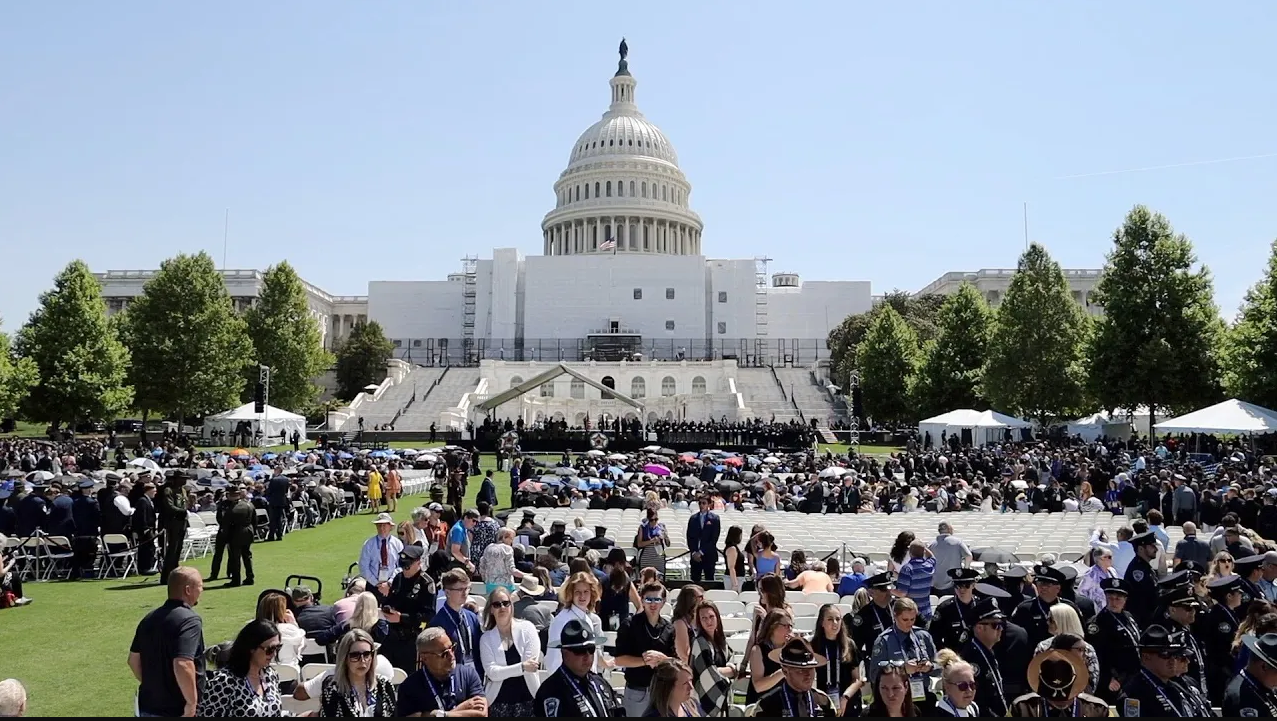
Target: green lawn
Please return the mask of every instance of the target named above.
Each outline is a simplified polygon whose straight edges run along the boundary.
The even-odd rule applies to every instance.
[[[34,601],[29,607],[0,611],[0,678],[17,677],[29,691],[29,716],[131,716],[136,685],[125,663],[136,624],[147,611],[161,604],[166,596],[155,578],[131,577],[127,580],[27,583],[23,592]],[[254,544],[255,587],[223,588],[224,580],[209,584],[197,610],[203,618],[207,645],[231,639],[242,625],[253,617],[257,595],[265,588],[281,588],[287,574],[313,575],[323,580],[323,600],[330,602],[341,596],[340,582],[349,564],[357,560],[361,543],[374,532],[367,513],[288,534],[282,542]],[[397,521],[407,520],[412,509],[427,502],[423,495],[400,499]],[[500,506],[507,507],[510,501],[508,473],[496,473]],[[212,556],[188,562],[208,574]],[[472,498],[478,491],[478,479],[472,479],[469,489]],[[485,458],[487,468],[493,463],[490,455]]]
[[[886,456],[903,450],[903,448],[898,446],[876,445],[863,444],[859,446],[859,452],[862,454]],[[827,450],[837,454],[846,454],[849,448],[849,444],[820,444],[821,453]]]

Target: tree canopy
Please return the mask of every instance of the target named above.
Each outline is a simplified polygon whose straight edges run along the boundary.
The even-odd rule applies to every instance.
[[[0,332],[0,419],[12,418],[16,415],[19,408],[39,379],[38,369],[32,359],[13,356],[8,335]]]
[[[1268,408],[1277,408],[1277,241],[1273,241],[1264,277],[1247,291],[1235,324],[1226,334],[1222,356],[1223,383],[1229,395],[1249,401]]]
[[[245,369],[253,363],[253,349],[244,320],[235,313],[223,280],[207,252],[194,255],[181,254],[164,261],[156,275],[147,282],[143,294],[134,301],[125,313],[125,336],[133,355],[133,379],[139,408],[181,418],[218,412],[237,405],[245,386]]]
[[[921,417],[928,417],[960,408],[987,409],[982,386],[983,372],[987,360],[988,344],[994,317],[984,298],[974,286],[964,283],[955,294],[946,297],[936,316],[937,336],[924,347],[922,362],[918,372],[915,393]]]
[[[983,378],[985,395],[996,410],[1031,417],[1044,422],[1080,413],[1085,409],[1083,351],[1089,327],[1089,318],[1071,296],[1067,282],[1059,265],[1042,246],[1034,243],[1022,254],[1003,300],[996,313],[988,348],[988,359]]]
[[[322,337],[317,320],[310,314],[305,289],[300,278],[290,264],[283,262],[266,270],[257,302],[243,315],[254,348],[256,363],[270,367],[270,402],[274,406],[294,411],[304,409],[313,404],[321,389],[311,381],[332,365],[334,357],[322,348]],[[249,389],[258,380],[256,367],[249,369],[250,378]]]
[[[925,344],[937,335],[936,314],[945,297],[933,295],[917,296],[901,290],[890,291],[867,312],[848,316],[836,327],[830,331],[826,342],[831,354],[831,372],[836,384],[845,385],[857,361],[857,348],[864,338],[877,314],[888,308],[896,312],[913,331],[919,344]]]
[[[358,321],[352,328],[349,336],[340,346],[336,355],[337,396],[347,401],[351,400],[369,384],[378,384],[386,378],[386,363],[392,356],[394,349],[393,343],[387,339],[381,326],[375,321]]]
[[[1104,409],[1133,408],[1146,404],[1155,414],[1158,409],[1193,409],[1220,399],[1219,354],[1223,324],[1213,300],[1213,285],[1208,268],[1199,266],[1188,237],[1175,233],[1167,218],[1143,206],[1134,207],[1113,235],[1114,246],[1094,295],[1106,311],[1097,324],[1089,352],[1089,389]]]
[[[865,412],[877,422],[895,423],[916,420],[917,412],[911,400],[911,389],[918,363],[918,347],[916,335],[903,318],[891,305],[884,305],[882,311],[876,314],[857,350],[857,367],[861,375],[860,384]]]
[[[54,280],[54,288],[42,294],[39,306],[15,337],[14,351],[19,357],[28,359],[38,373],[39,383],[30,387],[23,414],[28,418],[56,425],[84,420],[107,420],[129,407],[134,393],[127,381],[129,354],[117,335],[114,324],[109,322],[99,283],[83,260],[70,263]],[[18,381],[22,383],[30,367],[20,363]]]

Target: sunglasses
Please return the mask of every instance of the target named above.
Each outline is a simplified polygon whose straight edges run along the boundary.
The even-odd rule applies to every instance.
[[[982,622],[976,625],[982,625],[990,628],[994,630],[1004,630],[1005,626],[1005,622]]]
[[[348,661],[360,662],[370,660],[374,654],[372,651],[350,651],[347,657]]]
[[[649,604],[663,604],[665,601],[665,599],[661,597],[644,597],[642,602]]]
[[[905,662],[900,660],[884,660],[878,662],[878,666],[880,669],[901,668],[905,667]]]
[[[490,607],[498,609],[507,608],[513,605],[510,600],[500,600],[498,601],[492,601],[489,605]]]
[[[453,646],[448,646],[436,652],[424,652],[425,655],[444,657],[453,655],[455,650]]]
[[[973,681],[966,681],[962,682],[948,682],[956,688],[964,692],[975,692],[978,688],[978,684]]]
[[[260,646],[261,650],[269,656],[275,656],[279,653],[282,648],[282,644],[273,644],[273,645],[261,647]]]
[[[1160,651],[1156,654],[1160,659],[1167,660],[1178,660],[1187,658],[1187,653],[1180,651]]]
[[[592,655],[596,652],[594,648],[563,648],[562,652],[576,656]]]

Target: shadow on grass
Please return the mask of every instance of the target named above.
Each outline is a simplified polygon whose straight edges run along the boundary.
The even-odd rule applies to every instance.
[[[153,590],[161,586],[157,577],[135,583],[129,583],[125,585],[106,587],[102,590],[111,591],[127,591],[149,589]]]

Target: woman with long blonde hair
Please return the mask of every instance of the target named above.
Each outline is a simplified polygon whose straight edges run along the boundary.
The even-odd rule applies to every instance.
[[[563,629],[570,620],[578,620],[588,629],[592,630],[597,637],[604,634],[601,620],[595,611],[601,596],[601,586],[594,574],[581,572],[573,575],[560,588],[560,609],[553,619],[548,632],[548,646],[545,659],[545,668],[551,672],[556,671],[562,661],[562,651],[556,647],[561,638]],[[593,670],[598,672],[605,668],[601,645],[596,650]]]
[[[274,662],[300,668],[301,652],[305,644],[306,634],[297,624],[294,616],[287,606],[287,598],[280,592],[267,592],[259,600],[257,610],[257,620],[270,621],[276,625],[282,646]]]
[[[353,629],[344,636],[338,644],[334,669],[332,674],[324,679],[321,694],[321,716],[326,718],[341,717],[370,717],[387,718],[396,716],[396,689],[392,682],[376,673],[376,644],[368,633],[360,629]]]

